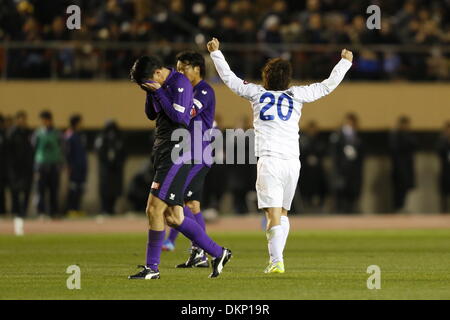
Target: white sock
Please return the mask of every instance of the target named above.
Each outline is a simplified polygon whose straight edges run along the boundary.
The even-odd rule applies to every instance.
[[[14,231],[15,235],[20,236],[24,235],[24,222],[23,218],[17,217],[15,217],[14,220]]]
[[[284,234],[284,238],[282,246],[283,250],[284,252],[284,250],[288,236],[290,228],[290,225],[289,220],[287,216],[281,216],[281,226],[283,230]]]
[[[283,245],[284,233],[282,228],[281,225],[278,225],[273,227],[269,230],[266,233],[267,238],[268,242],[268,247],[270,258],[271,263],[283,262],[283,257],[282,253],[283,249]]]

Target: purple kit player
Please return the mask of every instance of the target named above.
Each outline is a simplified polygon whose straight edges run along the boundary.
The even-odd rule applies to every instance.
[[[203,228],[194,220],[184,216],[183,211],[185,183],[193,167],[189,153],[181,154],[180,141],[173,141],[171,137],[174,130],[188,127],[190,123],[193,100],[192,86],[187,78],[182,74],[172,69],[166,68],[157,56],[145,56],[138,59],[134,64],[130,73],[131,79],[139,85],[147,94],[145,111],[149,120],[156,120],[155,139],[153,150],[153,163],[155,170],[155,175],[148,199],[146,211],[149,224],[146,263],[137,274],[129,276],[129,279],[160,279],[160,273],[158,268],[165,234],[165,224],[177,230],[213,257],[211,278],[219,276],[224,266],[231,257],[231,251],[220,246],[207,236]],[[172,154],[177,154],[179,158],[172,160]],[[180,152],[172,149],[180,147]]]
[[[210,153],[206,155],[205,149],[209,145],[209,141],[203,141],[203,137],[207,131],[212,129],[215,113],[215,94],[213,88],[207,83],[203,79],[205,75],[205,61],[203,56],[199,53],[192,51],[186,51],[178,54],[176,58],[177,70],[188,78],[193,87],[194,103],[191,112],[192,119],[188,128],[191,136],[192,147],[194,158],[201,161],[195,161],[193,171],[192,169],[185,183],[185,199],[184,215],[191,217],[205,229],[205,224],[200,205],[205,178],[212,164],[212,157]],[[192,243],[191,254],[187,261],[178,265],[177,268],[205,267],[209,266],[206,254],[197,244]],[[172,251],[179,232],[175,229],[171,229],[169,236],[163,244],[163,250]]]

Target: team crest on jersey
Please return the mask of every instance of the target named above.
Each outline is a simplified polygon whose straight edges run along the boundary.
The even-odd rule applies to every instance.
[[[160,183],[154,182],[153,182],[151,186],[151,190],[152,189],[158,190],[160,186]]]

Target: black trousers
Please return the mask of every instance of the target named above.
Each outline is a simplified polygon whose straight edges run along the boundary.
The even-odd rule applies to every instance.
[[[59,213],[58,210],[59,184],[60,174],[60,170],[58,165],[40,165],[38,168],[39,177],[38,178],[38,209],[37,207],[39,213],[46,213],[53,217]]]
[[[450,192],[448,193],[441,193],[440,197],[441,199],[441,213],[450,213]]]
[[[6,195],[5,197],[6,191],[6,182],[0,180],[0,214],[5,214],[6,212]]]
[[[346,190],[340,190],[336,193],[335,200],[335,209],[337,213],[346,213],[351,214],[356,213],[356,203],[358,200],[358,194],[353,193],[355,192],[350,192]]]
[[[32,177],[28,177],[23,180],[23,188],[17,188],[13,187],[11,188],[12,200],[12,212],[18,216],[24,218],[27,214],[28,207],[31,190],[32,181]]]
[[[202,207],[206,209],[207,208],[214,208],[219,211],[220,203],[222,197],[227,190],[228,186],[228,178],[226,170],[225,165],[220,165],[214,164],[211,168],[208,174],[205,178],[205,181],[203,190]]]
[[[104,193],[102,193],[101,196],[101,201],[102,213],[106,213],[111,215],[115,213],[115,205],[117,200],[119,196],[114,194]]]
[[[67,198],[67,211],[79,211],[81,207],[81,202],[84,191],[84,182],[76,181],[69,181],[69,188]]]
[[[396,211],[402,209],[405,205],[405,203],[406,197],[409,191],[409,189],[403,187],[399,187],[394,185],[393,192],[394,210]]]

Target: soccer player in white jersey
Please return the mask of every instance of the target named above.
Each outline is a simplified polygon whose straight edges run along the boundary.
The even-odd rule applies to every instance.
[[[333,69],[328,79],[306,86],[290,86],[292,70],[290,62],[279,58],[269,60],[263,69],[262,74],[263,86],[243,81],[232,72],[222,53],[219,49],[219,41],[214,38],[206,45],[219,75],[225,84],[236,94],[250,101],[254,112],[255,148],[255,154],[258,158],[256,188],[258,199],[258,208],[265,211],[267,222],[266,232],[270,259],[269,266],[265,269],[265,273],[284,273],[283,252],[289,232],[289,221],[287,216],[295,191],[300,171],[299,148],[299,122],[303,104],[315,101],[327,95],[336,88],[352,65],[353,53],[343,48],[341,54],[342,58]]]

